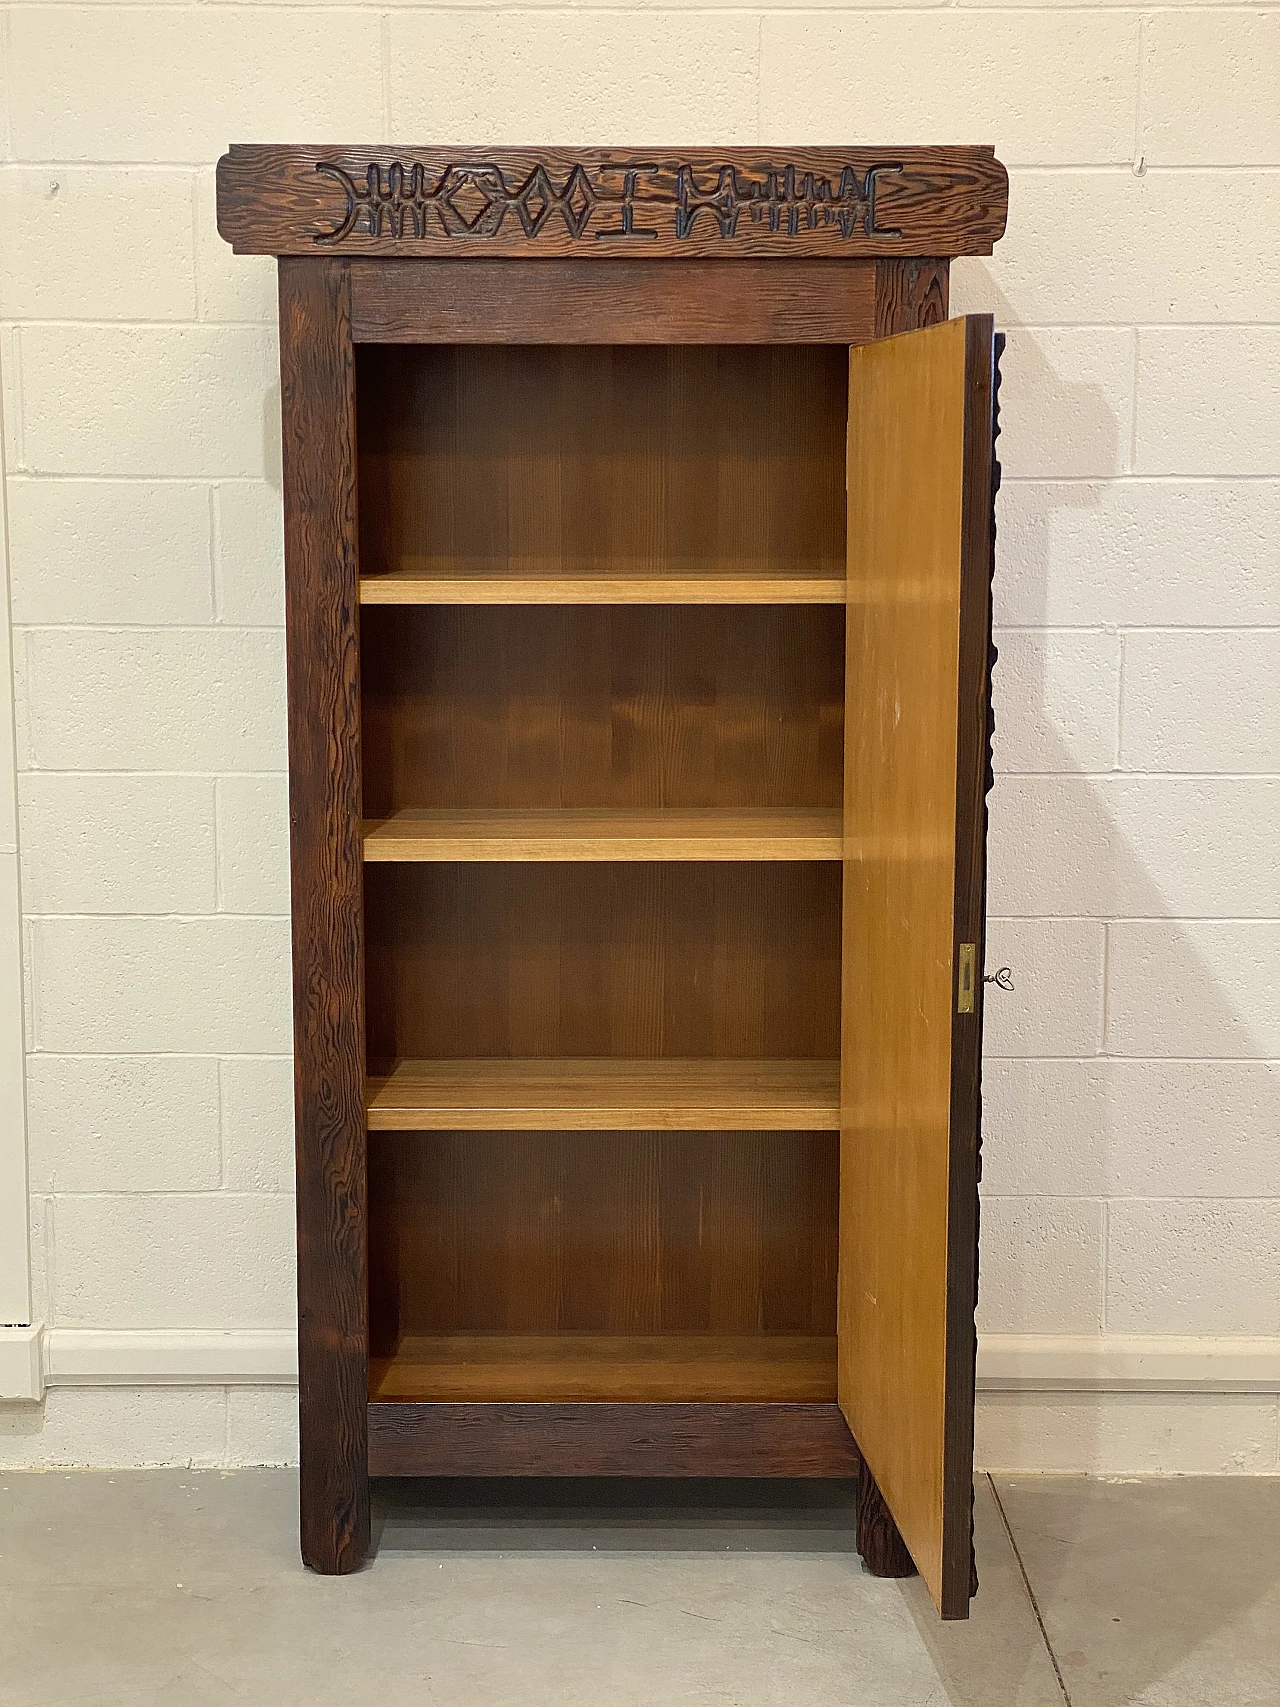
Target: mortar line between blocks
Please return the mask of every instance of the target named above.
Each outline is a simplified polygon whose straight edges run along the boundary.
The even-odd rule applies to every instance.
[[[1233,1067],[1280,1067],[1280,1057],[1271,1056],[1137,1055],[1119,1053],[1103,1057],[1096,1055],[1030,1055],[1004,1056],[989,1054],[985,1057],[988,1064],[1107,1066],[1122,1065]],[[46,1060],[89,1060],[146,1059],[264,1061],[293,1062],[292,1049],[264,1050],[228,1050],[118,1048],[92,1051],[71,1049],[47,1049],[28,1047],[27,1054]]]
[[[12,163],[16,152],[14,144],[13,125],[13,101],[12,97],[13,67],[11,8],[7,6],[0,21],[0,90],[3,94],[5,115],[4,122],[4,144],[7,163]]]
[[[200,230],[199,209],[200,177],[198,171],[192,171],[190,183],[191,244],[192,268],[192,307],[194,320],[197,324],[204,320],[200,284],[199,234]]]
[[[25,439],[25,400],[23,384],[22,327],[14,324],[10,344],[13,368],[10,391],[13,402],[14,418],[12,433],[17,469],[6,470],[7,475],[27,470]]]
[[[1182,486],[1246,484],[1280,485],[1280,473],[1205,473],[1193,470],[1173,473],[1115,472],[1072,474],[1003,474],[1002,484],[1079,487],[1102,486]],[[11,469],[8,478],[26,483],[59,483],[136,485],[237,485],[278,489],[264,474],[235,472],[179,474],[37,469],[25,466]],[[1175,325],[1162,323],[1145,326],[1145,331],[1192,330],[1215,332],[1226,330],[1280,331],[1280,326],[1268,323],[1187,322]],[[1021,327],[1017,330],[1090,329],[1122,329],[1102,323],[1059,323],[1051,327]],[[8,328],[15,334],[32,322],[8,322]],[[116,324],[120,322],[95,322],[97,326]],[[54,326],[66,323],[42,322]]]
[[[1134,147],[1132,171],[1136,177],[1145,176],[1145,162],[1143,144],[1144,124],[1143,101],[1143,73],[1146,42],[1146,15],[1140,12],[1138,19],[1137,54],[1135,96]]]
[[[208,491],[209,521],[209,586],[213,626],[224,627],[220,579],[220,486],[216,483],[210,483]]]
[[[210,168],[210,157],[206,152],[198,157],[167,159],[144,158],[14,157],[0,162],[0,170],[122,171],[181,174]],[[1003,162],[1011,177],[1025,174],[1110,176],[1133,175],[1131,159],[1070,161],[1026,160]],[[1198,160],[1152,162],[1145,172],[1161,176],[1197,174],[1280,174],[1280,163]],[[703,7],[701,15],[797,18],[831,18],[848,9],[835,4],[805,8],[769,6]],[[1029,11],[1025,5],[998,7],[964,5],[956,9],[959,16],[999,15],[1025,22]],[[283,1],[272,10],[283,16],[300,10],[330,18],[355,9],[338,5],[292,6]],[[1257,4],[1240,6],[1214,5],[1214,17],[1256,17]],[[1043,10],[1059,15],[1072,14],[1093,20],[1098,16],[1096,7],[1046,5]],[[133,6],[91,0],[91,9],[106,11],[156,10],[156,0]],[[1200,4],[1140,8],[1148,17],[1163,13],[1199,14]],[[901,4],[859,7],[857,12],[897,19],[903,16]],[[680,8],[670,5],[632,11],[638,17],[686,16]],[[443,9],[483,16],[498,10],[492,3]],[[526,12],[547,17],[559,9],[549,6],[502,8],[503,12]],[[388,15],[420,7],[420,0],[388,1]],[[626,7],[595,5],[580,10],[623,14]],[[188,0],[175,0],[159,9],[175,11],[188,10]],[[948,8],[938,3],[919,7],[920,12],[944,13]],[[1140,9],[1119,4],[1107,9],[1117,16]],[[200,11],[228,10],[203,3]],[[51,9],[36,2],[23,10]]]
[[[226,911],[219,841],[219,823],[221,799],[221,778],[214,776],[213,783],[212,839],[214,887],[214,915],[224,915]]]
[[[217,1061],[216,1074],[218,1105],[218,1113],[219,1191],[225,1190],[227,1182],[226,1173],[225,1118],[225,1096],[224,1061],[220,1056]]]

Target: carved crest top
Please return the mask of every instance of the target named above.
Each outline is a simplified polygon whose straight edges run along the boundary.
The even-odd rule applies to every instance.
[[[573,149],[234,145],[218,164],[218,229],[238,253],[421,255],[460,257],[833,256],[988,254],[1005,229],[1008,176],[990,148],[744,148],[669,150]]]

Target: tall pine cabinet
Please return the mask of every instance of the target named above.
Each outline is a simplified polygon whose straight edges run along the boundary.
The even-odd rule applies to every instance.
[[[858,1546],[873,1572],[922,1572],[943,1617],[965,1617],[973,1587],[971,1487],[997,341],[988,317],[947,318],[949,258],[988,253],[1004,228],[1008,180],[989,148],[624,150],[233,146],[218,166],[219,229],[238,252],[279,256],[296,1084],[302,1555],[320,1572],[352,1571],[368,1549],[370,1475],[858,1476]]]

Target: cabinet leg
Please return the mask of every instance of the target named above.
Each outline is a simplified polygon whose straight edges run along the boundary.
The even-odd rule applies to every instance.
[[[861,1469],[858,1493],[856,1521],[856,1546],[870,1575],[883,1578],[905,1578],[916,1574],[916,1569],[895,1522],[864,1459]]]
[[[300,1481],[300,1540],[303,1563],[321,1575],[346,1575],[359,1569],[365,1562],[370,1540],[369,1484],[366,1470],[350,1469],[341,1477],[334,1475],[337,1465],[326,1466],[330,1474],[308,1474],[305,1459]]]

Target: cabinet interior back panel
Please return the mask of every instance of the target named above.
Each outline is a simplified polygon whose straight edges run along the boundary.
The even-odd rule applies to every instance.
[[[841,868],[838,862],[374,865],[365,869],[368,1057],[372,1065],[400,1058],[650,1056],[837,1058],[839,1054]]]
[[[845,449],[848,385],[846,348],[833,346],[363,346],[358,353],[358,429],[362,573],[368,575],[416,569],[423,574],[500,573],[531,575],[752,571],[840,575],[845,561]]]
[[[402,1334],[474,1332],[652,1334],[677,1332],[835,1334],[838,1136],[830,1133],[485,1133],[380,1134],[370,1147],[371,1323],[377,1348],[386,1355]]]
[[[365,815],[374,818],[404,808],[839,807],[843,793],[844,611],[828,606],[515,606],[366,607],[362,615],[362,711]]]

